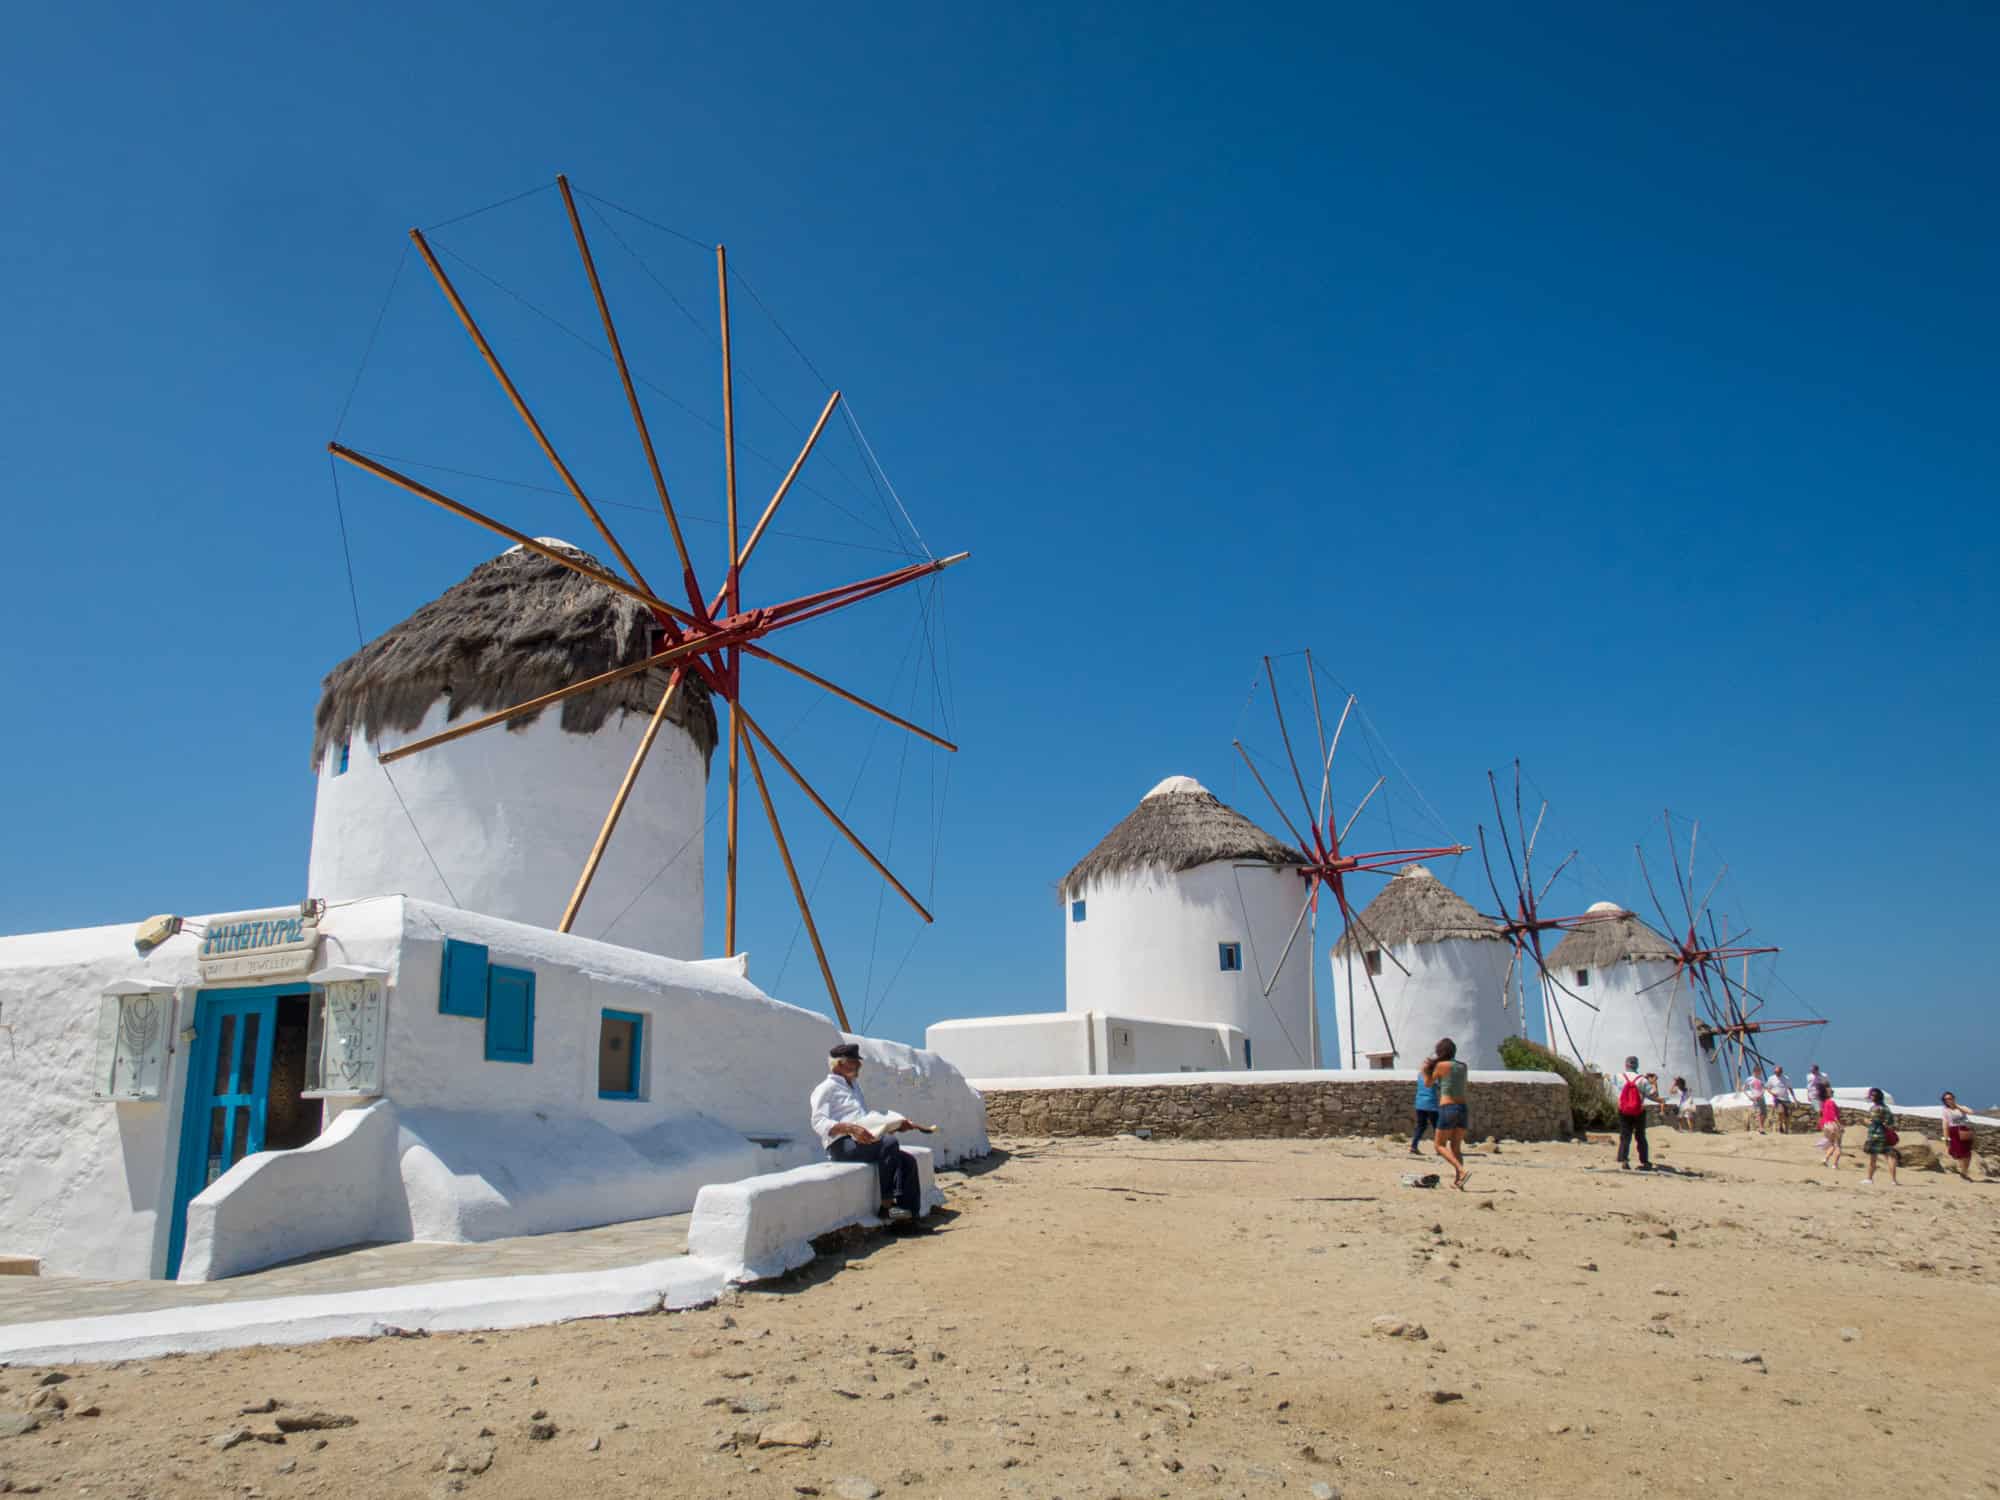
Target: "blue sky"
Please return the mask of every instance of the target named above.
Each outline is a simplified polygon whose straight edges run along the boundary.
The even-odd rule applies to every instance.
[[[1995,20],[1972,7],[1191,8],[593,7],[75,7],[17,14],[0,77],[11,191],[0,217],[0,409],[15,563],[0,603],[6,799],[0,930],[23,931],[293,900],[303,888],[313,787],[306,763],[319,678],[356,643],[324,452],[412,225],[431,225],[569,173],[579,187],[730,254],[812,363],[842,387],[928,544],[975,555],[943,588],[949,697],[930,699],[931,650],[906,599],[829,630],[803,655],[821,669],[945,714],[964,747],[949,775],[833,708],[813,709],[800,753],[937,906],[921,939],[843,848],[826,855],[823,894],[851,1009],[907,1040],[941,1016],[1060,1007],[1062,934],[1051,884],[1161,776],[1184,771],[1270,824],[1230,750],[1261,655],[1305,648],[1369,709],[1370,744],[1403,767],[1379,811],[1473,841],[1489,769],[1522,757],[1578,867],[1553,900],[1645,902],[1632,844],[1662,860],[1668,806],[1731,862],[1728,898],[1784,951],[1776,1010],[1835,1022],[1780,1057],[1925,1098],[1949,1082],[1975,1098],[2000,1065],[1983,944],[1991,893],[1995,511]],[[549,478],[430,288],[405,266],[342,433],[352,442],[523,484]],[[712,274],[701,252],[610,210],[637,254],[605,261],[637,361],[696,412],[713,408]],[[474,285],[511,362],[604,494],[648,498],[615,384],[597,358],[485,281]],[[493,551],[476,535],[354,475],[343,483],[364,630],[387,628]],[[439,231],[456,254],[576,328],[591,325],[547,190]],[[770,589],[873,570],[874,497],[848,432],[770,558]],[[771,321],[742,313],[746,441],[788,456],[822,394]],[[744,875],[752,974],[801,1004],[823,1000],[767,841],[754,829]],[[715,510],[720,451],[699,423],[666,417],[677,490]],[[559,496],[466,481],[526,530],[577,536],[582,522]],[[660,568],[665,528],[622,510],[620,526]],[[791,804],[787,827],[817,870],[825,837]],[[1452,883],[1482,901],[1484,876],[1462,861]]]

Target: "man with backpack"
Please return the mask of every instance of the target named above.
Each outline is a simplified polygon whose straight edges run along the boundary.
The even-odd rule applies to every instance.
[[[1637,1056],[1628,1056],[1617,1080],[1617,1108],[1619,1119],[1618,1164],[1622,1170],[1630,1170],[1629,1156],[1632,1143],[1636,1139],[1641,1171],[1652,1171],[1646,1131],[1646,1104],[1649,1097],[1656,1103],[1661,1101],[1657,1088],[1648,1076],[1638,1072],[1639,1065]]]

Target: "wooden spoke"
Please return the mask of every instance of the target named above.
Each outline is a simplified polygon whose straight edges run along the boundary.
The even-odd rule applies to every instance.
[[[409,234],[436,280],[525,424],[566,486],[639,588],[651,591],[639,569],[628,556],[557,452],[503,367],[419,229],[412,229]]]
[[[957,745],[850,692],[806,669],[759,646],[746,644],[743,648],[746,654],[781,668],[859,707],[949,751],[957,751]]]
[[[1411,971],[1373,931],[1358,913],[1349,913],[1348,921],[1362,930],[1388,960],[1396,965],[1407,977],[1411,977]],[[1339,889],[1339,898],[1344,907],[1347,903],[1343,889]]]
[[[1297,830],[1269,788],[1239,739],[1232,743],[1278,814],[1302,852],[1308,852],[1317,847],[1300,837]]]
[[[656,665],[658,658],[647,657],[503,709],[449,728],[441,732],[379,754],[377,760],[385,764],[480,731],[571,697],[645,671]]]
[[[682,680],[682,669],[676,668],[671,676],[616,793],[557,929],[565,933],[570,932],[641,769],[656,739]]]
[[[1278,980],[1307,917],[1313,906],[1315,897],[1314,882],[1309,880],[1307,895],[1270,979],[1263,987],[1264,998],[1268,999]]]
[[[942,571],[968,558],[968,551],[941,558],[932,559],[868,579],[860,580],[771,607],[766,611],[778,624],[789,625],[843,608]]]
[[[1397,1049],[1392,1027],[1373,975],[1364,961],[1363,973],[1375,1002],[1389,1045],[1392,1063]],[[1347,923],[1362,925],[1364,933],[1369,931],[1364,924],[1359,924],[1359,914],[1353,910],[1341,887],[1335,886],[1335,895]],[[1369,936],[1376,942],[1378,949],[1385,953],[1389,952],[1370,931]]]
[[[414,479],[338,443],[328,443],[328,452],[349,464],[373,474],[568,569],[638,601],[687,625],[702,624],[692,614],[665,603],[641,586],[634,585],[490,517]]]
[[[566,174],[557,174],[557,182],[637,431],[684,573],[691,576],[693,568],[680,525],[668,491],[644,414],[608,305]]]
[[[1304,650],[1311,704],[1314,716],[1319,755],[1324,768],[1330,772],[1330,762],[1317,686],[1317,676],[1312,659],[1310,647]],[[1314,819],[1316,826],[1325,823],[1328,788],[1327,779],[1324,774],[1318,804]]]
[[[747,564],[761,537],[810,455],[841,398],[841,392],[835,389],[830,396],[798,455],[765,508],[736,559],[739,567]]]
[[[736,953],[738,840],[739,816],[739,761],[742,742],[741,708],[732,703],[730,709],[726,823],[725,955]]]
[[[769,822],[770,828],[835,1011],[836,1018],[843,1032],[850,1032],[851,1028],[804,889],[801,883],[786,841],[753,744],[745,741],[743,749]]]
[[[745,728],[762,745],[863,857],[927,923],[934,920],[931,914],[888,869],[814,789],[753,718],[738,705],[734,705],[732,714],[741,716]]]
[[[1350,693],[1345,703],[1334,734],[1327,748],[1324,756],[1321,794],[1321,802],[1323,811],[1330,786],[1330,774],[1331,762],[1337,752],[1338,745],[1348,718],[1356,703],[1355,697]]]
[[[723,592],[732,615],[740,608],[738,501],[733,406],[733,370],[726,253],[725,247],[719,244],[716,248],[720,321],[725,459],[728,566]]]
[[[1298,790],[1309,822],[1314,821],[1314,802],[1306,791],[1286,725],[1275,681],[1275,675],[1270,658],[1266,656],[1264,660],[1277,722]],[[1321,847],[1317,823],[1314,822],[1315,836],[1313,848]]]
[[[1341,842],[1345,842],[1355,823],[1368,803],[1386,782],[1386,776],[1380,776],[1357,804],[1340,833]]]
[[[1577,857],[1579,851],[1573,849],[1558,865],[1543,884],[1538,894],[1537,899],[1545,898],[1556,880],[1562,873]]]

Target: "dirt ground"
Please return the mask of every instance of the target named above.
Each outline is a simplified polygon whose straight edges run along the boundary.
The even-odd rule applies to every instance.
[[[73,1368],[53,1387],[29,1369],[0,1369],[0,1416],[61,1395],[68,1413],[0,1443],[0,1490],[107,1496],[726,1496],[730,1497],[1295,1495],[1493,1497],[1776,1492],[1820,1481],[1851,1495],[2000,1496],[1990,1411],[2000,1360],[2000,1187],[1907,1170],[1897,1189],[1821,1168],[1811,1138],[1656,1136],[1668,1172],[1620,1174],[1606,1144],[1515,1146],[1475,1153],[1468,1193],[1401,1187],[1410,1160],[1394,1142],[1013,1141],[972,1174],[944,1176],[951,1203],[930,1234],[861,1238],[772,1289],[746,1292],[713,1309],[496,1334],[388,1339]],[[218,1436],[317,1410],[356,1420],[220,1449]],[[1428,1337],[1389,1336],[1378,1317],[1420,1325]]]

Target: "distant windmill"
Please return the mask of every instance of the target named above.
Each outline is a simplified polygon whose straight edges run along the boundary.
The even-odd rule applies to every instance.
[[[1572,1055],[1580,1052],[1569,1030],[1558,994],[1594,1012],[1599,1008],[1560,980],[1543,950],[1542,934],[1552,931],[1573,931],[1604,919],[1601,911],[1561,917],[1544,916],[1540,907],[1556,880],[1578,855],[1570,850],[1537,889],[1533,865],[1535,849],[1549,808],[1542,800],[1532,829],[1526,826],[1521,797],[1521,767],[1518,758],[1513,765],[1514,837],[1510,837],[1495,774],[1487,772],[1499,832],[1515,892],[1511,903],[1498,886],[1483,823],[1477,828],[1482,858],[1499,913],[1494,919],[1514,948],[1502,1004],[1518,993],[1525,1000],[1527,980],[1524,963],[1531,959],[1536,970],[1550,1043],[1554,1045],[1556,1028],[1561,1027]]]
[[[1761,1019],[1765,999],[1749,986],[1749,960],[1754,956],[1779,953],[1777,946],[1744,946],[1748,927],[1725,938],[1726,923],[1719,923],[1711,903],[1729,867],[1723,865],[1698,903],[1694,897],[1694,873],[1700,822],[1692,824],[1686,868],[1680,861],[1669,810],[1662,816],[1684,923],[1670,916],[1660,898],[1646,863],[1643,847],[1635,845],[1641,871],[1665,932],[1677,934],[1672,940],[1679,951],[1671,973],[1647,988],[1671,982],[1670,997],[1677,999],[1683,982],[1687,984],[1691,1014],[1689,1019],[1702,1049],[1712,1055],[1720,1044],[1734,1055],[1734,1076],[1739,1082],[1752,1065],[1762,1070],[1769,1062],[1754,1039],[1766,1033],[1825,1025],[1825,1020]],[[1742,978],[1733,980],[1727,969],[1730,960],[1742,961]]]
[[[1283,951],[1265,988],[1268,995],[1300,934],[1311,920],[1310,946],[1317,948],[1317,907],[1323,891],[1331,894],[1342,916],[1341,941],[1352,925],[1368,931],[1353,905],[1345,883],[1348,875],[1387,871],[1416,861],[1464,853],[1469,846],[1459,845],[1350,853],[1343,848],[1359,817],[1388,778],[1378,776],[1342,824],[1331,799],[1332,765],[1357,698],[1349,694],[1330,740],[1325,731],[1311,652],[1305,654],[1321,771],[1317,800],[1308,792],[1289,734],[1270,656],[1262,658],[1273,710],[1310,835],[1304,835],[1275,795],[1240,739],[1232,742],[1287,829],[1301,856],[1298,873],[1306,882],[1305,895]],[[1347,945],[1350,1067],[1360,1064],[1353,1047],[1353,946]],[[1365,963],[1363,968],[1393,1054],[1396,1046],[1381,996]]]

